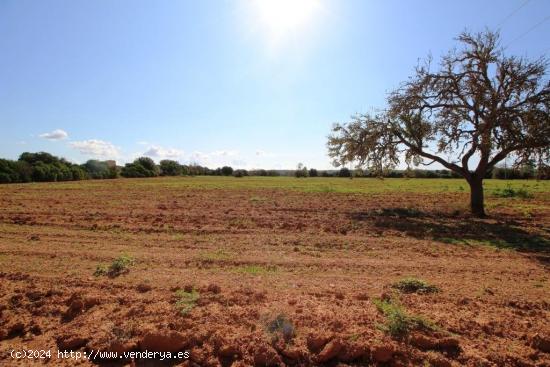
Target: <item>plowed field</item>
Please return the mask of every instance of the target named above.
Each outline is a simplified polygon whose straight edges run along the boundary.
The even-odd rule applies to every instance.
[[[179,178],[127,179],[0,186],[0,365],[105,365],[274,366],[360,365],[423,366],[550,366],[550,182],[511,182],[512,187],[527,189],[532,198],[503,198],[493,195],[507,183],[488,180],[486,184],[487,219],[472,219],[467,213],[468,187],[462,180],[240,178],[193,177]],[[57,358],[57,349],[92,353],[98,351],[189,351],[190,358],[166,360],[107,358],[90,361]],[[51,350],[52,356],[47,360],[12,359],[11,350]],[[408,278],[425,281],[426,288],[397,287],[398,282]]]

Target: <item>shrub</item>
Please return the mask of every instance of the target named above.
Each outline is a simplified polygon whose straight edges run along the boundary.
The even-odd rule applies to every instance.
[[[196,306],[196,302],[200,296],[199,292],[194,289],[190,291],[180,290],[176,291],[175,295],[176,297],[176,301],[175,305],[177,310],[183,315],[187,314]]]
[[[246,170],[242,169],[239,169],[234,171],[233,176],[236,177],[240,178],[241,177],[248,176],[248,172]]]
[[[114,260],[111,265],[109,269],[111,273],[115,274],[119,274],[128,270],[128,267],[134,264],[134,259],[130,256],[126,254],[123,254]]]
[[[297,166],[297,168],[294,173],[295,177],[300,178],[304,177],[308,177],[309,171],[308,173],[307,167],[306,167],[301,163],[300,162]]]
[[[94,273],[94,276],[99,276],[108,275],[109,269],[109,268],[107,265],[103,264],[98,264]]]
[[[515,189],[509,186],[503,189],[496,189],[494,192],[494,196],[504,198],[510,198],[517,197],[525,199],[528,199],[533,197],[534,196],[525,189],[526,188],[521,188]]]
[[[129,267],[134,264],[134,259],[127,254],[123,254],[115,259],[108,267],[103,264],[98,265],[94,273],[95,276],[99,276],[106,275],[111,277],[115,277],[120,275],[129,271]]]
[[[18,167],[17,162],[9,160],[4,159],[0,159],[0,183],[9,183],[22,182],[19,171]]]
[[[231,176],[233,173],[233,168],[229,166],[225,166],[221,168],[221,174],[225,176]]]
[[[136,159],[133,163],[129,163],[124,166],[120,174],[125,177],[153,177],[158,176],[159,172],[159,168],[157,167],[152,159],[147,157],[141,157]]]
[[[396,301],[375,299],[373,302],[377,308],[386,318],[386,323],[380,327],[394,337],[401,337],[413,330],[422,329],[431,330],[435,330],[438,328],[432,322],[422,317],[418,316],[408,315],[405,311]]]
[[[267,171],[267,176],[271,176],[273,177],[280,176],[280,172],[276,170],[271,170]]]
[[[83,180],[87,178],[87,175],[85,170],[80,167],[76,165],[75,165],[71,167],[71,171],[72,179],[75,180]]]
[[[338,175],[340,177],[351,177],[351,171],[347,168],[344,167],[339,170]]]
[[[93,160],[89,160],[82,165],[83,169],[87,172],[88,176],[93,179],[102,179],[111,178],[112,173],[111,173],[109,165],[104,161]]]
[[[433,285],[431,285],[424,281],[419,279],[413,278],[405,278],[393,284],[392,287],[397,289],[404,293],[434,293],[439,291],[439,288]]]
[[[182,167],[177,161],[171,160],[161,160],[159,164],[160,168],[160,175],[165,176],[177,176],[182,174]]]

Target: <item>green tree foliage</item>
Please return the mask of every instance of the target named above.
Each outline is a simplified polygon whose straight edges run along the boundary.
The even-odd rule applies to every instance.
[[[207,174],[210,170],[207,168],[194,163],[191,164],[186,166],[184,166],[184,171],[187,171],[187,174],[192,176],[199,175],[203,175]]]
[[[355,116],[351,122],[335,125],[328,142],[329,156],[333,158],[335,166],[353,163],[378,173],[395,168],[403,159],[409,167],[437,163],[463,177],[470,185],[470,206],[472,214],[481,217],[485,216],[483,181],[498,163],[510,156],[516,166],[531,161],[539,161],[539,167],[550,160],[550,82],[548,78],[548,59],[544,58],[532,60],[516,56],[508,56],[499,41],[499,33],[487,31],[477,34],[461,33],[458,38],[459,44],[440,60],[436,67],[429,58],[417,67],[414,74],[397,89],[388,95],[386,107],[380,112]]]
[[[118,174],[116,167],[110,165],[104,161],[93,160],[89,160],[81,166],[87,174],[89,178],[96,179],[104,179],[117,178]]]
[[[37,181],[61,181],[78,180],[86,178],[86,174],[79,166],[45,152],[33,153],[26,152],[20,155],[19,161],[14,161],[3,159],[0,160],[0,183],[11,183]]]
[[[177,176],[181,175],[183,171],[183,167],[176,161],[172,160],[162,160],[159,165],[160,167],[160,175],[165,176]]]
[[[344,167],[343,167],[339,170],[338,175],[340,177],[351,177],[351,172],[348,168]]]
[[[4,159],[0,159],[0,183],[7,183],[26,182],[30,182],[31,178],[32,171],[28,163],[24,162],[13,161]]]
[[[312,168],[310,169],[309,170],[309,177],[318,177],[318,171],[316,169]]]
[[[225,166],[221,168],[221,174],[225,176],[229,176],[233,174],[233,168],[229,166]]]
[[[135,159],[133,163],[129,163],[124,166],[121,171],[121,175],[124,177],[154,177],[159,175],[159,169],[151,158],[145,157],[141,157],[136,159]]]
[[[297,168],[294,173],[295,177],[300,178],[304,177],[308,177],[309,171],[308,173],[307,167],[306,167],[301,163],[300,162],[297,166]]]
[[[248,176],[249,174],[247,170],[243,169],[238,169],[234,171],[233,174],[234,177],[241,177]]]

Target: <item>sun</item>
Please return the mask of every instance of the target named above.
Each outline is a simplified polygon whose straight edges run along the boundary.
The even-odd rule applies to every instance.
[[[319,0],[254,0],[255,14],[260,25],[264,27],[273,41],[277,41],[284,37],[299,31],[311,22],[315,16],[319,8]]]

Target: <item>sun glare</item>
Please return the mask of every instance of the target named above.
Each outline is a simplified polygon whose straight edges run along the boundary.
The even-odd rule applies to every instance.
[[[312,21],[319,7],[319,0],[255,0],[254,4],[259,23],[266,29],[272,39],[276,41],[288,35],[298,31]]]

